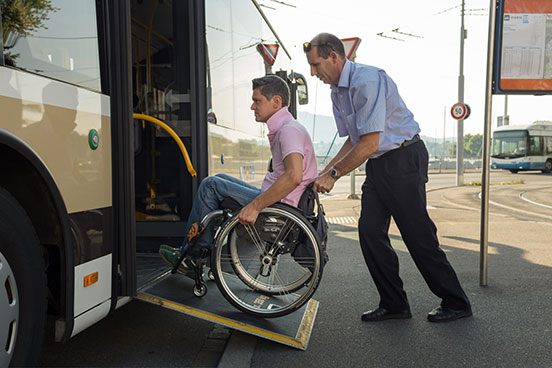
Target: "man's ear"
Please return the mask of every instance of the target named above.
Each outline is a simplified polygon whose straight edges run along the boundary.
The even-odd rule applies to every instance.
[[[277,95],[274,95],[272,99],[274,109],[275,108],[281,108],[282,106],[282,100],[281,96]]]
[[[338,62],[337,61],[339,60],[338,54],[335,51],[331,51],[329,55],[329,57],[334,64]]]

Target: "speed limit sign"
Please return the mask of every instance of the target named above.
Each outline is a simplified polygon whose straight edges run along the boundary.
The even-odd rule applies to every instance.
[[[453,118],[457,120],[466,119],[468,118],[471,112],[471,111],[470,107],[466,104],[461,103],[457,103],[452,106],[451,110],[451,114]]]

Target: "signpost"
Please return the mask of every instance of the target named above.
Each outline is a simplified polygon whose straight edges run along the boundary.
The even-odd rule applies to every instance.
[[[480,286],[487,286],[488,240],[488,229],[490,142],[492,114],[492,94],[504,94],[547,95],[552,94],[552,1],[546,0],[490,0],[487,69],[483,150],[483,160],[481,202],[480,263]]]

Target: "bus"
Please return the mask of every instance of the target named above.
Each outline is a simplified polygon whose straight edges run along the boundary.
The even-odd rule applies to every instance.
[[[552,170],[552,122],[546,121],[537,121],[528,125],[523,125],[501,126],[494,131],[492,142],[491,157],[491,168],[508,170],[513,173],[517,173],[520,171],[539,170],[543,173],[550,173]]]
[[[291,70],[291,59],[256,0],[48,0],[33,2],[0,0],[1,23],[0,84],[0,347],[0,366],[36,365],[48,317],[54,319],[55,340],[63,343],[131,300],[141,288],[167,271],[156,252],[160,242],[178,246],[184,238],[184,225],[200,180],[214,172],[226,172],[258,185],[267,166],[270,152],[264,124],[257,124],[251,111],[251,80],[271,71],[287,79],[292,89],[291,113],[296,112],[297,104],[309,101],[305,78]]]

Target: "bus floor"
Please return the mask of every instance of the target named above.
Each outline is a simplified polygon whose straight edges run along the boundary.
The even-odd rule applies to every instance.
[[[201,298],[194,296],[193,291],[194,281],[183,275],[170,273],[170,269],[157,254],[137,254],[137,280],[138,288],[137,295],[138,299],[221,325],[237,330],[306,351],[319,304],[316,300],[312,299],[298,310],[288,315],[276,318],[262,318],[247,314],[236,309],[225,299],[218,289],[215,282],[206,279],[208,290],[207,294]]]

